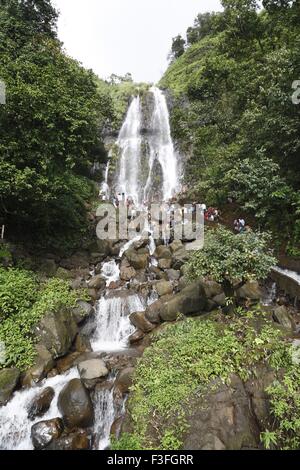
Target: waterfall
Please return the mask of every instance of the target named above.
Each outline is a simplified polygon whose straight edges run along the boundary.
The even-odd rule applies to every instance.
[[[101,298],[97,305],[96,320],[97,327],[92,338],[91,343],[94,351],[118,351],[124,349],[128,346],[128,338],[135,330],[129,319],[130,314],[139,311],[144,311],[145,307],[139,296],[135,294],[131,294],[126,291],[118,291],[112,296],[106,296]]]
[[[104,450],[108,448],[110,443],[110,433],[111,427],[114,422],[116,414],[114,402],[114,391],[113,386],[115,377],[113,377],[113,381],[111,382],[110,386],[102,390],[96,390],[93,398],[95,413],[95,420],[94,431],[97,437],[96,445],[96,449],[100,450]]]
[[[57,402],[59,394],[63,387],[71,380],[80,376],[75,368],[62,375],[58,375],[52,378],[45,380],[38,386],[16,392],[6,406],[0,407],[0,450],[33,450],[33,445],[31,439],[31,428],[33,424],[41,421],[53,419],[61,416],[57,406]],[[37,418],[32,422],[28,417],[28,408],[34,397],[47,387],[51,387],[55,390],[55,395],[48,411],[42,418]]]
[[[149,165],[150,169],[144,193],[144,199],[147,200],[152,184],[152,174],[155,161],[156,159],[159,163],[162,171],[163,178],[162,188],[162,200],[167,201],[177,193],[180,189],[178,156],[175,151],[172,139],[169,118],[169,113],[166,98],[162,91],[156,87],[152,87],[150,91],[153,95],[154,99],[154,108],[151,125],[151,131],[148,140],[150,151]]]
[[[131,196],[135,203],[137,205],[141,203],[141,190],[139,184],[141,165],[141,144],[142,140],[140,131],[141,129],[142,116],[139,96],[134,97],[128,110],[126,118],[120,132],[117,143],[120,149],[121,154],[120,161],[120,167],[117,188],[118,193],[125,193],[126,196]]]
[[[112,282],[116,282],[119,280],[120,276],[120,270],[115,260],[111,260],[103,265],[102,270],[102,276],[106,279],[107,283],[107,288]]]

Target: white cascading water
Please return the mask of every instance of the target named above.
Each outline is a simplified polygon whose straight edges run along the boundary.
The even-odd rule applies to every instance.
[[[300,273],[287,269],[281,268],[277,266],[273,268],[273,270],[281,274],[294,280],[299,284],[300,284]]]
[[[120,161],[120,167],[117,188],[116,187],[118,193],[125,193],[126,196],[131,196],[137,206],[141,203],[141,192],[139,183],[139,179],[141,163],[141,145],[142,139],[140,130],[141,130],[142,115],[141,113],[140,98],[138,96],[133,98],[129,108],[123,125],[120,132],[117,142],[121,152]]]
[[[135,294],[130,295],[125,291],[120,291],[119,297],[117,292],[113,297],[102,297],[98,303],[97,307],[96,318],[97,327],[91,341],[92,347],[94,351],[118,351],[128,347],[128,338],[135,330],[129,319],[130,314],[139,311],[144,311],[145,307],[139,296]],[[126,295],[121,295],[125,292]]]
[[[180,185],[178,156],[175,151],[174,145],[172,139],[169,118],[169,113],[166,98],[163,92],[158,87],[152,87],[150,91],[153,95],[154,99],[154,108],[151,125],[151,131],[148,140],[150,151],[149,166],[150,168],[148,178],[144,192],[144,199],[148,200],[149,191],[151,191],[152,181],[152,172],[154,163],[156,159],[159,161],[162,171],[163,177],[162,195],[163,201],[167,201],[180,191]]]
[[[15,393],[13,397],[6,406],[0,407],[0,450],[33,450],[33,445],[31,439],[31,429],[32,425],[42,420],[50,420],[61,416],[57,406],[57,402],[58,396],[63,387],[71,380],[79,377],[77,367],[62,375],[58,375],[52,378],[46,380],[38,386],[23,390]],[[28,419],[28,408],[34,397],[47,387],[53,387],[55,394],[51,406],[47,413],[41,418],[37,418],[33,421]]]
[[[95,412],[95,422],[94,431],[97,438],[96,445],[96,449],[100,450],[104,450],[108,448],[110,443],[110,433],[111,427],[115,420],[116,412],[114,402],[114,396],[113,379],[110,387],[106,388],[103,390],[96,391],[93,399]]]

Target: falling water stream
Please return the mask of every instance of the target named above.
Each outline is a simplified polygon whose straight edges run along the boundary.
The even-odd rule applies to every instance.
[[[179,180],[178,158],[174,149],[170,131],[168,108],[164,94],[154,86],[150,91],[153,97],[154,107],[151,123],[151,131],[147,137],[149,150],[148,161],[149,172],[146,185],[142,185],[141,150],[143,138],[141,131],[142,123],[142,108],[139,96],[133,98],[129,108],[118,138],[117,143],[120,149],[120,162],[117,177],[118,191],[131,196],[136,205],[141,205],[147,197],[153,183],[153,168],[155,160],[159,163],[163,177],[161,191],[163,200],[166,201],[178,191],[180,185]],[[94,352],[111,352],[122,351],[128,348],[128,338],[135,330],[129,319],[130,314],[137,311],[144,311],[147,306],[147,300],[125,288],[110,290],[109,288],[98,302],[96,308],[96,327],[91,338],[91,344]],[[42,420],[61,417],[57,405],[58,395],[62,389],[71,379],[80,377],[76,368],[63,374],[45,380],[35,387],[15,392],[12,398],[6,406],[0,407],[0,449],[19,449],[28,450],[33,449],[31,438],[31,428],[34,423],[41,421],[41,417],[32,422],[28,418],[28,407],[34,397],[46,387],[52,387],[55,391],[55,396],[47,413],[43,416]],[[109,438],[111,426],[120,411],[116,409],[113,392],[115,377],[113,372],[108,381],[111,386],[98,389],[94,392],[95,418],[94,432],[97,437],[97,449],[106,449],[109,445]],[[120,270],[116,261],[112,259],[102,265],[102,274],[107,282],[107,288],[113,282],[117,282],[120,278]],[[153,256],[155,249],[155,242],[150,235],[149,240],[149,250],[152,265],[156,261]],[[105,173],[105,181],[102,187],[102,193],[109,194],[108,177],[109,165]],[[125,251],[136,241],[140,241],[140,237],[125,244],[118,255],[121,259]],[[156,294],[152,293],[148,301],[149,305],[157,299]],[[151,233],[149,226],[145,225],[144,229]]]

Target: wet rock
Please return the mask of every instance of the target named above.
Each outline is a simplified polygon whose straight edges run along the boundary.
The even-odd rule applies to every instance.
[[[59,373],[62,374],[71,369],[74,365],[74,363],[81,354],[82,353],[75,351],[77,352],[73,352],[58,360],[56,364],[56,367]]]
[[[0,370],[0,406],[4,405],[8,402],[17,386],[19,381],[20,376],[20,372],[18,369],[12,368],[6,368],[8,369],[4,369]]]
[[[94,420],[94,412],[92,402],[88,392],[80,379],[73,379],[66,385],[60,393],[58,399],[58,408],[62,415],[64,424],[70,429],[78,427],[86,428],[92,425]]]
[[[180,271],[172,269],[170,269],[166,271],[167,276],[169,281],[176,281],[180,279]]]
[[[161,297],[165,295],[171,294],[173,291],[173,286],[171,282],[167,281],[161,281],[155,284],[155,289],[159,296]]]
[[[295,323],[287,308],[284,306],[280,306],[275,308],[273,312],[273,316],[274,320],[289,330],[294,331],[296,327]]]
[[[162,307],[160,312],[160,316],[163,321],[176,321],[178,314],[189,315],[198,314],[202,313],[205,309],[207,302],[206,294],[203,287],[200,282],[196,282],[183,289],[180,293],[176,295],[169,301],[165,303]]]
[[[129,281],[135,277],[136,275],[136,271],[133,267],[129,265],[129,261],[128,263],[122,263],[120,271],[120,274],[121,280],[128,281]]]
[[[141,330],[137,330],[136,332],[132,334],[129,338],[129,342],[130,344],[134,344],[140,342],[145,337],[145,333]]]
[[[187,262],[192,252],[190,251],[191,252],[186,251],[185,247],[183,246],[182,248],[173,253],[172,264],[172,268],[176,270],[178,270],[183,266],[185,262]]]
[[[88,337],[84,335],[80,334],[78,334],[75,341],[75,347],[76,351],[81,353],[90,352],[92,351],[91,343]]]
[[[239,289],[237,291],[237,296],[242,299],[259,300],[261,299],[263,295],[258,282],[256,281],[249,281]]]
[[[156,258],[161,259],[171,259],[172,257],[171,249],[164,245],[162,245],[157,247],[155,252],[154,255]]]
[[[90,289],[89,287],[88,292],[88,294],[93,301],[95,301],[99,300],[101,296],[101,292],[95,289]]]
[[[76,303],[76,307],[72,309],[73,316],[75,320],[78,325],[85,321],[88,318],[94,313],[94,309],[90,303],[80,300],[79,299]]]
[[[36,450],[41,450],[51,444],[54,440],[59,438],[63,432],[63,421],[59,418],[55,418],[55,419],[39,422],[33,425],[31,429],[31,437],[33,445]]]
[[[133,380],[134,368],[130,367],[119,372],[117,376],[115,384],[115,388],[123,395],[129,392],[129,388],[132,386]]]
[[[148,266],[149,260],[149,255],[148,253],[142,254],[138,254],[135,250],[131,249],[130,249],[125,252],[125,255],[131,266],[136,270],[140,270],[144,269]]]
[[[77,367],[82,381],[87,388],[90,389],[94,387],[97,383],[109,375],[109,371],[104,361],[100,359],[96,358],[94,359],[90,359],[79,363]]]
[[[102,276],[101,274],[95,276],[88,282],[89,289],[101,290],[105,289],[106,285],[106,281]]]
[[[133,325],[138,329],[144,332],[145,333],[147,333],[151,331],[155,328],[155,325],[148,321],[146,317],[145,316],[145,312],[136,312],[130,315],[130,320]]]
[[[30,404],[28,410],[28,417],[31,421],[38,417],[42,417],[49,409],[51,405],[53,399],[55,395],[55,392],[53,388],[49,387],[47,387],[35,397],[34,398]]]
[[[176,252],[183,248],[183,244],[182,244],[181,240],[174,240],[170,245],[171,252],[174,254]]]
[[[52,355],[48,350],[44,344],[40,343],[35,346],[36,354],[35,364],[27,371],[22,381],[22,386],[32,386],[37,383],[44,379],[54,366],[55,364]]]
[[[171,259],[167,259],[163,258],[161,259],[159,259],[158,263],[158,267],[163,270],[167,270],[171,268],[172,264],[172,260]]]
[[[47,450],[54,451],[68,451],[91,450],[91,439],[89,435],[85,430],[80,429],[76,431],[61,437],[57,439],[53,440],[49,446],[47,446]]]
[[[41,320],[39,324],[36,328],[36,335],[38,339],[46,348],[54,358],[58,358],[64,356],[69,350],[78,332],[78,328],[71,311],[65,310],[62,310],[46,314]]]
[[[161,298],[149,306],[147,308],[145,312],[145,318],[150,322],[155,324],[159,324],[161,323],[161,319],[160,314],[162,308],[164,304],[164,303]]]

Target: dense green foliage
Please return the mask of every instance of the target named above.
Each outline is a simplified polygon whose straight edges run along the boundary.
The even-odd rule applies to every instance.
[[[57,17],[48,0],[22,1],[0,1],[0,79],[6,83],[6,105],[0,106],[0,218],[7,226],[7,236],[13,236],[19,234],[33,236],[44,244],[55,245],[60,240],[75,240],[81,237],[86,226],[86,202],[93,195],[93,187],[88,179],[94,162],[104,162],[106,155],[100,133],[112,116],[112,99],[108,93],[101,93],[97,84],[97,78],[64,53],[61,45],[56,38],[55,23]]]
[[[172,92],[172,110],[171,117],[172,131],[182,150],[188,157],[186,167],[186,178],[192,196],[209,204],[225,204],[230,195],[249,215],[256,216],[261,227],[267,227],[284,240],[291,254],[299,253],[300,243],[299,217],[300,163],[300,105],[292,103],[292,95],[299,96],[299,87],[295,91],[292,87],[293,82],[300,79],[300,14],[299,1],[280,2],[269,0],[264,1],[265,10],[259,11],[256,0],[223,0],[224,13],[199,15],[194,26],[188,29],[186,50],[177,60],[173,61],[160,84]]]
[[[174,325],[169,325],[155,335],[153,344],[145,352],[137,367],[128,406],[133,425],[133,432],[122,436],[119,442],[113,441],[113,449],[176,449],[181,448],[185,432],[187,428],[186,413],[194,396],[205,395],[215,378],[227,382],[232,373],[239,375],[242,380],[247,380],[253,372],[255,364],[266,362],[276,371],[284,367],[290,367],[292,362],[288,346],[282,338],[282,333],[264,315],[259,309],[234,318],[227,324],[223,322],[222,316],[214,318],[216,321],[198,318],[181,321]],[[300,388],[298,383],[295,387]]]
[[[204,248],[194,253],[193,257],[187,262],[185,272],[188,277],[193,280],[202,277],[209,277],[223,285],[225,292],[228,296],[232,296],[234,291],[233,287],[235,282],[240,281],[242,286],[247,280],[265,279],[270,272],[272,267],[276,264],[276,260],[268,250],[268,243],[269,239],[268,235],[263,233],[247,232],[236,235],[224,227],[220,227],[215,230],[207,230],[205,238]]]
[[[17,269],[12,269],[6,270],[0,267],[0,341],[4,343],[5,347],[5,361],[0,367],[8,367],[15,366],[23,370],[29,368],[32,364],[35,356],[33,328],[43,316],[46,312],[56,311],[62,308],[69,308],[75,305],[78,295],[75,291],[71,291],[67,282],[55,278],[45,283],[40,282],[35,274],[28,271]]]

